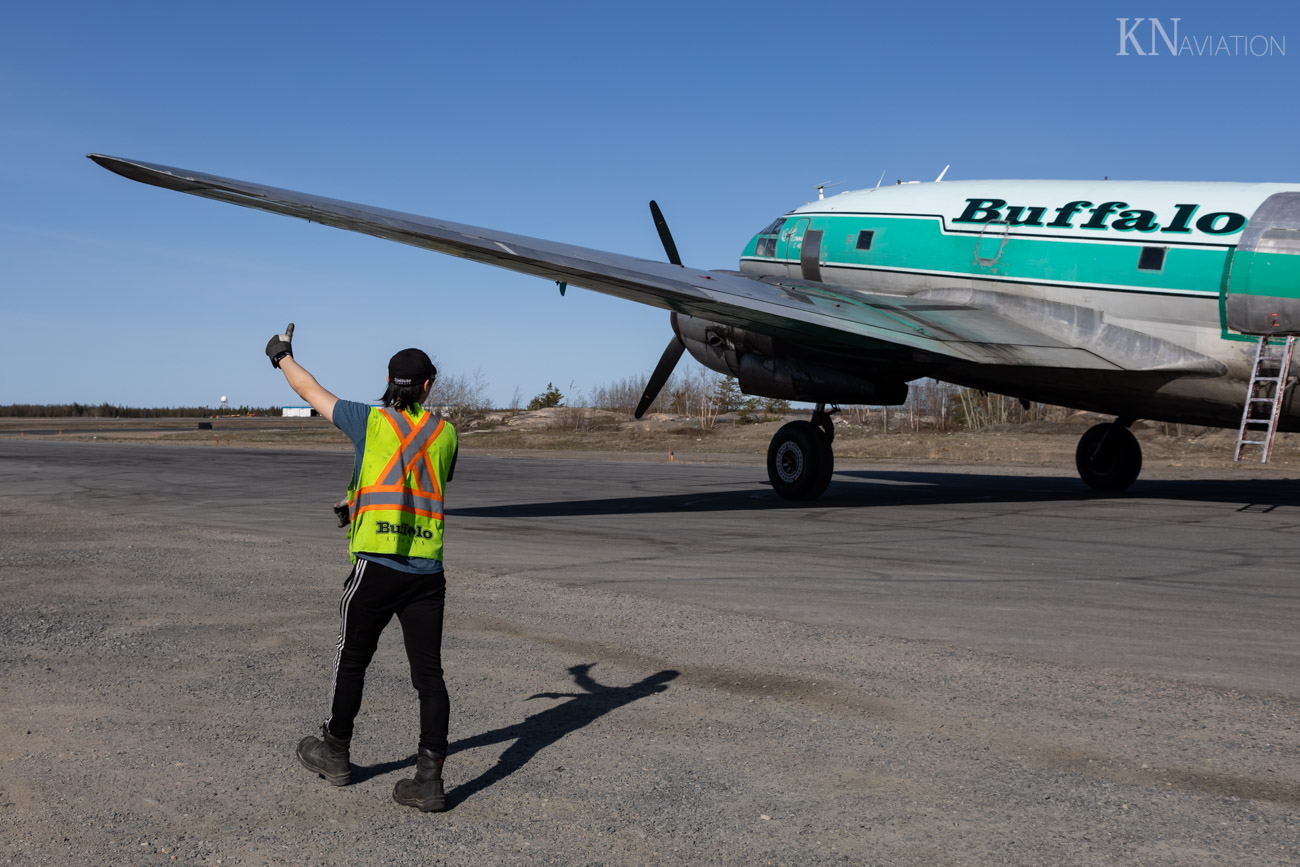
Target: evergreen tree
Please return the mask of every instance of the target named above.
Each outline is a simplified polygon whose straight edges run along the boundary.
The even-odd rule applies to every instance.
[[[791,407],[788,400],[776,398],[764,398],[761,402],[761,408],[764,413],[779,414],[785,414],[791,412]]]
[[[725,413],[737,411],[745,405],[745,398],[739,387],[737,380],[733,377],[728,376],[718,380],[714,393],[714,397],[719,413]]]
[[[562,405],[564,395],[549,381],[547,389],[530,400],[527,409],[534,410],[558,406]]]

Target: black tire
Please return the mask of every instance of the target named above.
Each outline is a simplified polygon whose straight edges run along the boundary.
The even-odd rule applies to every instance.
[[[816,500],[824,493],[829,484],[833,470],[833,451],[829,438],[813,423],[806,421],[795,421],[784,425],[774,436],[769,446],[767,464],[769,479],[776,493],[784,499],[803,501]]]
[[[1125,490],[1138,478],[1142,465],[1141,445],[1131,431],[1117,424],[1103,423],[1090,428],[1080,439],[1076,452],[1076,466],[1082,480],[1092,489],[1104,492],[1117,492]]]

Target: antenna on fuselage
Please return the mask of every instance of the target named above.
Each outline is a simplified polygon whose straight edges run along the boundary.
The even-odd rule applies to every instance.
[[[882,182],[887,170],[882,170],[882,173],[875,186],[875,190],[879,188]]]
[[[946,165],[937,178],[936,177],[935,183],[941,182],[944,177],[951,166],[950,164]]]
[[[818,192],[818,200],[824,200],[824,190],[847,183],[844,180],[839,182],[827,182],[817,185],[816,188]]]

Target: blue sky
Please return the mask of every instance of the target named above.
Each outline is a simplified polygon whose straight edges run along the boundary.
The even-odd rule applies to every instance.
[[[900,179],[931,180],[950,162],[948,179],[1025,177],[1296,181],[1300,121],[1293,96],[1300,68],[1300,7],[1277,3],[675,3],[264,3],[10,3],[0,34],[0,402],[152,405],[279,404],[297,402],[261,352],[268,336],[292,319],[297,357],[338,395],[367,400],[380,394],[387,356],[408,344],[427,348],[446,372],[483,374],[495,403],[537,394],[551,381],[571,393],[650,370],[670,336],[665,312],[575,289],[561,299],[552,283],[383,241],[135,184],[97,168],[84,153],[109,153],[646,257],[663,256],[645,203],[659,200],[687,263],[731,269],[749,237],[779,214],[814,197],[817,182],[845,180],[847,189]],[[1118,56],[1120,17],[1177,15],[1183,35],[1264,35],[1286,40],[1286,56]]]

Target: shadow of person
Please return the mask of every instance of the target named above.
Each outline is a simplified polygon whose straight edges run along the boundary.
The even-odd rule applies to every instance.
[[[573,676],[575,685],[585,691],[573,693],[537,693],[528,699],[548,698],[552,699],[567,698],[571,700],[530,716],[516,724],[454,742],[449,747],[449,754],[508,741],[514,741],[501,755],[495,765],[474,779],[459,785],[447,793],[447,805],[449,809],[505,778],[528,762],[542,750],[607,713],[632,702],[666,690],[666,683],[680,676],[676,670],[664,670],[626,687],[605,686],[595,681],[589,674],[595,663],[570,666],[568,670]]]
[[[351,783],[354,785],[372,778],[409,767],[414,767],[417,762],[417,755],[413,754],[404,759],[368,765],[351,764]]]

